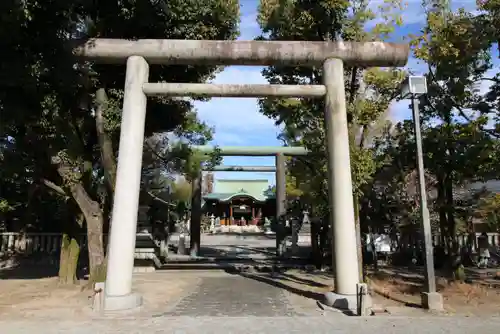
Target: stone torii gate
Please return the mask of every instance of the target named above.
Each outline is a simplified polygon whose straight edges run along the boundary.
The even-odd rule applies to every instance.
[[[349,140],[344,81],[344,63],[363,67],[376,66],[405,66],[409,55],[409,46],[380,42],[324,42],[302,41],[245,41],[93,39],[74,49],[74,55],[103,63],[127,64],[118,161],[109,249],[104,301],[104,310],[130,309],[142,305],[142,296],[132,292],[132,279],[141,171],[147,96],[191,96],[196,95],[226,97],[304,97],[325,99],[326,146],[328,152],[329,192],[329,202],[332,212],[330,216],[334,238],[335,292],[337,300],[348,301],[356,300],[358,277],[358,269],[349,148]],[[323,85],[230,85],[175,83],[149,83],[149,64],[164,64],[261,65],[277,65],[323,66]]]
[[[211,171],[249,171],[256,172],[260,171],[267,172],[276,172],[276,220],[286,213],[286,156],[304,156],[309,153],[307,149],[303,147],[262,147],[240,146],[227,146],[218,148],[220,152],[221,156],[275,156],[275,167],[265,166],[258,167],[252,166],[243,167],[235,166],[215,166]],[[191,236],[190,241],[191,255],[194,256],[198,255],[201,239],[201,218],[202,214],[201,209],[202,194],[201,193],[202,174],[201,171],[192,183],[192,205],[190,225]],[[208,154],[214,152],[216,148],[211,146],[193,146],[192,149],[203,154]],[[280,249],[279,244],[284,241],[277,239],[277,249]]]

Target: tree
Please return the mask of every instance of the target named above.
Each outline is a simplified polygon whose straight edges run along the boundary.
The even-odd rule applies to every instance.
[[[43,184],[77,208],[84,218],[80,219],[78,214],[73,216],[76,226],[87,230],[91,281],[102,279],[105,266],[104,247],[102,234],[106,226],[114,185],[117,143],[119,135],[120,111],[125,70],[123,66],[103,66],[75,60],[70,52],[74,42],[91,37],[125,38],[232,39],[237,35],[238,7],[237,1],[208,0],[201,5],[198,1],[109,1],[105,3],[84,0],[71,2],[54,0],[42,5],[35,1],[8,1],[0,5],[3,15],[0,47],[6,51],[1,54],[2,72],[0,79],[0,110],[2,114],[2,139],[7,138],[16,148],[16,162],[27,160],[31,163],[19,172],[32,184]],[[198,143],[207,139],[206,126],[197,121],[190,101],[167,99],[152,99],[148,104],[146,131],[147,136],[157,133],[172,131]],[[200,65],[196,66],[151,66],[150,80],[154,81],[185,82],[201,82],[212,76],[217,67]],[[77,242],[74,224],[67,224],[64,230],[63,254],[72,254],[71,246]],[[62,253],[60,262],[63,267],[75,260],[74,256],[65,257]],[[74,276],[72,272],[61,280],[71,282]]]
[[[423,1],[428,13],[427,23],[419,36],[412,36],[415,55],[428,64],[428,94],[420,99],[426,180],[431,221],[434,232],[439,232],[450,264],[455,263],[458,256],[456,234],[471,230],[472,220],[480,193],[471,194],[463,190],[468,183],[499,177],[495,167],[498,160],[497,102],[498,92],[496,85],[498,74],[490,75],[493,65],[491,54],[497,32],[491,29],[494,20],[491,8],[478,14],[468,13],[461,9],[455,12],[444,6],[445,1]],[[401,232],[406,231],[413,233],[419,231],[421,222],[414,176],[416,168],[415,153],[415,141],[412,121],[405,121],[387,129],[384,135],[376,141],[376,158],[379,162],[372,183],[368,185],[363,210],[367,212],[370,221],[379,220]],[[484,82],[493,82],[485,88]]]
[[[191,202],[192,191],[192,187],[190,182],[189,182],[185,179],[179,179],[174,183],[173,188],[173,193],[172,195],[175,200],[181,202],[188,204]]]
[[[307,1],[299,0],[291,1],[269,0],[260,2],[259,15],[259,22],[264,33],[261,39],[274,40],[302,40],[325,41],[345,40],[366,41],[387,39],[396,26],[402,24],[399,12],[401,5],[399,1],[390,1],[383,4],[376,13],[369,9],[369,1],[360,0],[346,1]],[[345,70],[346,92],[351,140],[351,163],[356,207],[362,195],[362,186],[368,182],[375,170],[370,144],[373,133],[380,128],[379,123],[385,119],[390,102],[394,99],[396,90],[403,77],[403,72],[395,69],[365,69],[346,65]],[[296,157],[290,164],[290,171],[314,198],[316,215],[328,216],[327,171],[324,124],[324,102],[320,100],[302,99],[263,99],[260,103],[261,112],[285,126],[282,137],[288,145],[302,145],[310,150],[314,156],[314,163]],[[271,84],[322,84],[322,71],[316,68],[273,66],[266,69],[262,72]],[[374,18],[381,21],[371,29],[367,28],[367,23]],[[358,223],[358,255],[361,260],[361,250],[359,232]],[[359,208],[355,209],[357,216]]]
[[[490,194],[490,195],[480,200],[474,213],[478,217],[484,220],[492,229],[494,231],[498,232],[500,229],[500,194]]]
[[[443,7],[440,3],[429,2],[427,23],[420,36],[415,37],[413,41],[416,56],[428,63],[428,94],[421,101],[424,125],[427,129],[425,146],[427,158],[425,164],[436,178],[437,197],[436,201],[441,235],[448,249],[448,254],[453,254],[453,241],[457,230],[455,209],[454,188],[468,180],[483,180],[493,177],[498,151],[495,131],[488,128],[494,108],[493,101],[498,94],[491,91],[485,95],[478,85],[485,80],[496,80],[487,77],[487,72],[492,68],[491,47],[496,38],[497,32],[491,29],[492,17],[487,14],[475,15],[461,9],[454,13]]]

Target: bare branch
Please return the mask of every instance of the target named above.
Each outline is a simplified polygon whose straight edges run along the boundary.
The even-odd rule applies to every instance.
[[[67,198],[68,197],[69,197],[66,193],[63,188],[57,185],[53,182],[49,180],[45,179],[41,179],[42,183],[46,186],[54,191],[60,195],[61,195]]]
[[[174,204],[172,203],[170,203],[154,195],[152,192],[148,191],[149,192],[146,192],[152,199],[168,206],[174,206]]]
[[[454,100],[452,96],[445,91],[441,86],[437,85],[436,85],[441,92],[443,94],[447,96],[451,102],[454,108],[456,108],[460,116],[464,118],[467,122],[472,122],[472,119],[468,116],[467,116],[465,112],[459,104]],[[489,134],[496,138],[500,138],[500,134],[498,134],[495,130],[491,129],[484,128],[483,126],[479,126],[480,130]],[[437,80],[432,69],[430,65],[428,67],[430,76],[431,76],[432,81],[437,82]],[[429,100],[428,99],[429,105],[432,109],[436,111],[436,108],[431,104]]]

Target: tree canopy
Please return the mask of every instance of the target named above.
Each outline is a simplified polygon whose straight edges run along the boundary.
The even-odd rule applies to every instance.
[[[426,75],[429,93],[420,98],[426,179],[432,216],[436,229],[443,238],[451,240],[469,222],[475,207],[470,201],[478,196],[472,191],[463,191],[469,183],[499,178],[495,167],[498,163],[498,100],[500,76],[494,48],[498,48],[498,1],[479,1],[479,12],[471,13],[461,9],[454,11],[443,5],[443,1],[423,1],[422,5],[427,13],[427,20],[422,29],[404,37],[412,44],[412,56],[427,65]],[[354,193],[356,209],[362,230],[393,229],[399,231],[406,225],[418,231],[420,222],[417,186],[415,140],[412,120],[395,121],[390,108],[398,101],[400,85],[405,76],[412,73],[404,69],[376,68],[369,69],[345,66],[345,77]],[[406,10],[403,2],[397,0],[385,1],[376,9],[366,0],[337,1],[261,0],[258,20],[263,32],[260,38],[265,40],[368,41],[378,40],[395,41],[398,27],[405,24],[401,15]],[[285,127],[280,136],[286,145],[303,145],[312,152],[314,159],[293,158],[288,164],[295,188],[300,189],[303,197],[314,204],[317,215],[327,214],[327,175],[323,100],[297,99],[261,99],[260,111]],[[273,84],[322,84],[321,68],[273,66],[265,69],[262,74]],[[496,202],[494,197],[481,202],[481,208],[491,208]]]
[[[73,239],[82,228],[87,230],[91,276],[98,276],[104,263],[104,249],[102,233],[107,226],[115,179],[125,68],[121,66],[100,65],[76,59],[72,56],[72,48],[91,37],[135,39],[142,38],[201,39],[233,39],[238,35],[239,5],[237,1],[206,0],[201,3],[193,0],[171,1],[116,1],[98,2],[85,0],[73,1],[56,0],[43,2],[6,0],[0,4],[2,28],[0,32],[1,63],[0,90],[2,187],[1,206],[3,220],[11,230],[25,229],[37,218],[19,213],[27,212],[49,192],[77,218],[80,212],[84,217],[75,224],[62,224],[62,230]],[[158,98],[149,100],[146,124],[145,166],[160,169],[155,176],[149,167],[144,172],[158,184],[161,178],[173,173],[183,173],[187,167],[193,165],[187,144],[202,144],[211,139],[214,130],[198,120],[191,100]],[[188,82],[203,82],[212,77],[218,68],[214,66],[150,66],[151,81]],[[9,219],[20,216],[24,219]]]
[[[80,233],[88,234],[88,253],[92,279],[99,279],[105,266],[105,248],[103,234],[108,230],[114,189],[125,72],[124,65],[103,65],[75,58],[72,53],[74,47],[93,37],[136,39],[140,38],[232,40],[238,36],[239,1],[229,0],[71,1],[2,0],[0,4],[0,172],[0,227],[12,231],[60,231],[64,234],[61,258],[61,281],[74,283]],[[499,202],[495,191],[472,190],[469,184],[498,179],[500,124],[500,75],[498,68],[500,2],[496,0],[478,0],[478,11],[450,10],[443,1],[427,0],[422,2],[427,20],[420,30],[404,37],[412,46],[412,56],[424,64],[429,93],[419,99],[429,204],[434,230],[451,250],[455,233],[475,231],[475,221],[486,221],[490,230],[498,230]],[[418,230],[420,225],[413,120],[396,121],[391,109],[398,100],[400,84],[409,71],[405,69],[346,66],[344,75],[350,136],[350,148],[358,231],[391,230],[401,232]],[[146,120],[141,200],[161,204],[170,201],[189,202],[190,183],[201,167],[220,162],[217,152],[209,157],[193,154],[190,144],[203,145],[213,138],[214,128],[198,119],[192,99],[149,98]],[[257,13],[263,40],[362,41],[394,41],[399,39],[405,5],[401,0],[386,0],[375,8],[369,0],[261,0]],[[305,146],[312,154],[306,158],[288,159],[287,194],[310,204],[315,216],[325,217],[329,214],[323,100],[301,99],[260,99],[258,110],[284,128],[279,138],[287,145]],[[219,67],[200,65],[192,66],[151,66],[150,81],[155,82],[204,82],[214,77]],[[272,84],[322,84],[322,68],[278,65],[264,68],[263,75]]]

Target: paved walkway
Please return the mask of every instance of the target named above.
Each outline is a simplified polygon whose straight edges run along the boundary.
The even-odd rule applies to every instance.
[[[191,286],[192,291],[184,296],[176,303],[160,303],[157,308],[144,313],[145,310],[92,318],[81,317],[72,321],[65,317],[53,320],[29,317],[19,320],[0,320],[0,333],[35,333],[44,334],[63,333],[88,334],[101,333],[182,333],[188,334],[231,333],[284,333],[300,333],[304,334],[337,333],[364,334],[368,332],[390,334],[452,333],[457,334],[484,333],[496,333],[500,327],[500,318],[484,318],[449,316],[445,317],[433,316],[420,312],[411,317],[404,317],[391,315],[370,317],[350,317],[336,311],[321,311],[311,299],[300,297],[271,285],[236,275],[220,272],[198,272],[199,282]],[[166,273],[161,275],[170,276]]]
[[[449,316],[437,317],[420,312],[411,317],[390,315],[370,317],[350,317],[336,311],[321,311],[312,299],[306,298],[266,283],[220,271],[192,272],[196,277],[196,283],[189,283],[189,293],[180,295],[180,299],[170,303],[160,297],[155,307],[150,309],[145,306],[142,311],[124,313],[119,315],[91,318],[83,317],[72,321],[65,317],[55,320],[27,317],[23,320],[13,321],[0,320],[0,333],[37,333],[41,334],[64,333],[186,333],[206,334],[213,333],[299,333],[304,334],[337,333],[364,334],[368,332],[390,334],[452,333],[457,334],[484,333],[496,333],[500,327],[500,318],[484,318]],[[213,244],[219,243],[241,247],[233,238],[216,237],[211,240]],[[270,241],[258,241],[249,238],[243,247],[257,246],[264,249]],[[155,276],[157,281],[163,276],[167,285],[169,279],[180,279],[173,273],[167,271]]]
[[[244,260],[267,261],[275,260],[276,241],[274,235],[262,235],[214,234],[201,234],[200,258],[196,260],[218,260],[239,259]],[[294,256],[295,259],[301,257],[306,258],[309,256],[310,248],[309,244],[301,244],[297,252]],[[169,256],[170,263],[180,261],[187,261],[191,259],[188,255],[178,255],[170,253]],[[169,244],[178,247],[178,235],[174,234],[169,240]],[[189,245],[189,240],[186,240],[186,245]],[[291,247],[291,242],[288,242],[288,247]]]
[[[180,316],[191,316],[195,317],[206,316],[238,317],[245,316],[269,317],[272,316],[295,316],[299,314],[293,311],[292,307],[281,289],[267,284],[237,276],[222,276],[220,277],[209,277],[203,278],[201,283],[195,291],[190,295],[181,300],[172,311],[165,313],[165,315]]]
[[[453,317],[410,318],[406,317],[374,317],[366,318],[339,316],[328,314],[324,316],[308,317],[229,317],[225,318],[217,317],[161,317],[147,320],[143,319],[136,320],[132,319],[97,320],[86,322],[70,322],[66,321],[48,322],[31,320],[20,322],[14,322],[0,321],[0,328],[2,333],[26,334],[31,333],[43,334],[70,333],[78,334],[95,333],[175,333],[192,334],[231,333],[254,333],[258,334],[267,333],[273,334],[278,333],[288,334],[293,333],[329,334],[336,333],[362,334],[371,333],[398,334],[415,334],[430,333],[434,334],[447,333],[459,334],[482,333],[496,333],[500,327],[500,319],[490,318],[485,319]]]

